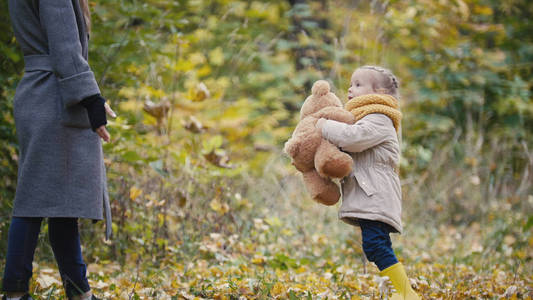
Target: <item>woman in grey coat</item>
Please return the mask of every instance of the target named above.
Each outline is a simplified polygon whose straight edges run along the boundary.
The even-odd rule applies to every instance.
[[[86,276],[86,266],[82,258],[78,228],[78,217],[101,221],[105,213],[107,229],[105,237],[110,237],[111,221],[101,140],[109,141],[109,134],[106,129],[106,112],[115,116],[101,95],[93,73],[88,64],[88,30],[90,23],[87,0],[9,0],[9,11],[15,35],[24,55],[25,73],[18,85],[14,99],[14,115],[20,150],[17,187],[8,239],[8,248],[2,287],[10,299],[29,299],[28,290],[29,281],[32,275],[32,263],[42,218],[48,218],[50,243],[54,252],[68,299],[93,299]]]

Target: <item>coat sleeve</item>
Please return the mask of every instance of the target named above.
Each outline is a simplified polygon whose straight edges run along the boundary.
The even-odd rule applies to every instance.
[[[100,93],[94,74],[91,70],[86,59],[82,56],[82,48],[79,36],[78,26],[72,0],[39,0],[39,10],[40,22],[43,29],[48,40],[49,54],[54,72],[58,77],[60,93],[66,107],[75,104],[87,97]]]
[[[380,114],[369,114],[354,124],[351,125],[331,120],[325,121],[322,127],[322,133],[323,137],[346,152],[361,152],[384,142],[391,138],[391,134],[396,134],[391,120],[386,115]]]

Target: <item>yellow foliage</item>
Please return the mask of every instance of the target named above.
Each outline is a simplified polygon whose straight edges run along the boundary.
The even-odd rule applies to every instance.
[[[488,6],[479,5],[475,4],[474,7],[473,11],[475,14],[488,15],[492,15],[493,13],[492,8]]]
[[[203,77],[207,76],[211,74],[212,70],[210,66],[206,64],[207,65],[204,65],[200,68],[197,71],[197,76],[199,77]]]
[[[206,62],[206,58],[205,58],[204,54],[203,54],[199,52],[194,52],[189,55],[188,59],[192,64],[194,66],[198,65],[203,64]]]
[[[123,87],[118,91],[118,95],[129,99],[136,98],[137,96],[136,89],[132,87]]]
[[[216,66],[221,66],[224,62],[224,54],[221,47],[217,47],[209,52],[209,57],[211,64],[215,65]]]
[[[212,210],[222,215],[223,215],[229,211],[229,205],[226,203],[221,203],[219,199],[213,199],[210,203],[209,205]]]
[[[361,289],[360,285],[357,281],[353,280],[349,280],[344,282],[344,286],[354,290],[359,290]]]
[[[203,82],[199,82],[201,83],[196,84],[196,86],[190,88],[189,91],[188,97],[191,101],[196,102],[204,101],[206,98],[210,97],[210,92],[207,87]]]
[[[142,110],[143,104],[141,101],[138,101],[134,99],[132,99],[128,97],[130,99],[128,100],[119,102],[119,109],[125,112],[138,112]]]
[[[142,190],[141,190],[135,186],[132,186],[130,189],[130,198],[133,202],[134,201],[142,194]]]
[[[213,37],[213,35],[209,30],[201,28],[199,30],[198,28],[192,36],[199,41],[208,41],[212,39]]]
[[[258,265],[263,265],[265,262],[265,257],[261,255],[256,254],[251,260],[252,263]]]
[[[285,292],[286,288],[281,282],[276,282],[272,288],[271,293],[274,296],[279,296]]]

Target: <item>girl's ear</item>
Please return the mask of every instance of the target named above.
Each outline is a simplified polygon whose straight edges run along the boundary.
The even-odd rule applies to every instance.
[[[375,79],[373,83],[372,81],[372,91],[377,94],[384,93],[383,90],[384,90],[380,85],[377,81],[377,79]]]
[[[377,84],[374,82],[373,81],[371,87],[372,85],[372,91],[375,93],[377,93]]]

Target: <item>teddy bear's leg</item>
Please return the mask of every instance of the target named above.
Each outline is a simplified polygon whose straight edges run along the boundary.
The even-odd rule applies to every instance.
[[[342,178],[350,174],[352,170],[353,161],[350,155],[339,150],[336,146],[332,144],[327,140],[323,139],[315,155],[315,167],[319,174],[324,177]]]
[[[328,178],[324,178],[319,175],[315,170],[303,173],[303,178],[306,188],[310,194],[313,199],[318,202],[325,205],[333,205],[337,203],[341,195],[340,190],[337,184],[336,184]]]

